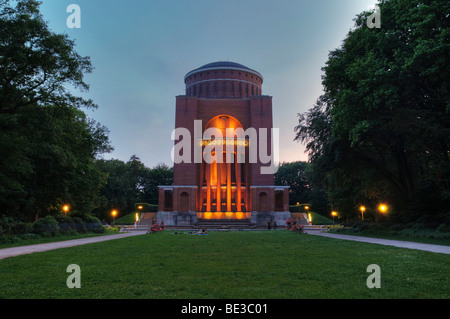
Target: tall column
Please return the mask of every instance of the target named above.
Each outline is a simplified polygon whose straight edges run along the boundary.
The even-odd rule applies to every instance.
[[[216,204],[217,205],[216,210],[219,212],[221,212],[221,173],[222,163],[220,163],[218,162],[216,166],[217,168],[217,178],[216,199],[217,197]]]
[[[197,209],[199,210],[197,211],[202,211],[203,207],[203,183],[205,171],[205,164],[203,161],[200,165],[200,181],[198,198],[199,204]]]
[[[244,164],[244,169],[245,187],[245,204],[246,210],[247,212],[251,211],[251,201],[250,194],[251,194],[249,178],[248,179],[249,174],[248,169],[248,160],[247,158]]]
[[[206,164],[206,175],[207,189],[206,206],[206,210],[207,212],[211,212],[211,166],[213,165],[209,164]]]
[[[231,167],[230,158],[227,158],[226,169],[227,167],[227,212],[231,212],[231,173]]]
[[[236,181],[236,190],[237,194],[236,199],[236,207],[238,212],[240,212],[242,211],[241,206],[241,164],[237,162],[237,157],[236,155],[235,163]]]

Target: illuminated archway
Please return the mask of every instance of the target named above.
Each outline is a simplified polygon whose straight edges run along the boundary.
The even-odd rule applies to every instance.
[[[216,134],[211,140],[204,140],[202,144],[203,148],[203,161],[201,165],[200,176],[200,185],[199,200],[201,212],[234,213],[240,213],[245,212],[248,205],[248,181],[247,174],[248,170],[245,152],[245,139],[234,136],[227,136],[226,131],[228,128],[233,129],[243,128],[242,124],[232,116],[223,114],[214,117],[205,125],[205,131],[212,128],[211,133],[216,129],[221,132],[222,138],[217,138]],[[205,154],[210,151],[211,158],[210,162],[205,161]]]

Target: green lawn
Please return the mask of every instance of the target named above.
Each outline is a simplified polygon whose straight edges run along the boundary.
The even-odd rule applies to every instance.
[[[118,234],[119,232],[117,228],[112,228],[106,229],[104,233],[80,233],[60,235],[53,237],[44,237],[32,239],[24,239],[17,241],[13,243],[0,243],[0,249],[32,245],[63,241],[85,238]]]
[[[446,255],[300,234],[281,231],[213,232],[206,236],[176,234],[172,231],[157,233],[0,260],[0,298],[85,298],[89,299],[104,298],[130,298],[190,299],[259,298],[289,299],[307,298],[450,298],[450,257]],[[69,289],[66,285],[67,274],[66,269],[69,264],[78,264],[81,269],[81,289]],[[369,289],[365,283],[369,275],[366,270],[370,264],[378,264],[381,269],[381,289]]]

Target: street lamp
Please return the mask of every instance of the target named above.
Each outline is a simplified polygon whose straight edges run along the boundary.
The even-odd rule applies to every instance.
[[[359,207],[359,209],[361,212],[362,216],[362,220],[364,220],[364,213],[366,209],[366,207],[362,205]]]
[[[332,211],[331,214],[333,218],[333,225],[334,223],[334,218],[339,214],[335,211]]]
[[[298,201],[296,204],[298,208],[298,212],[300,212],[300,204]]]
[[[63,210],[65,214],[66,216],[69,210],[69,205],[65,205],[63,206]]]
[[[378,210],[382,213],[386,213],[388,210],[388,206],[384,204],[380,204],[378,207]]]
[[[117,211],[115,210],[114,209],[111,213],[113,217],[113,226],[115,226],[115,218],[117,214]]]

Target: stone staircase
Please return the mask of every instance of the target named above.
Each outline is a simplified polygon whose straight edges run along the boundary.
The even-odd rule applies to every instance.
[[[139,222],[139,226],[142,227],[150,226],[151,225],[153,220],[156,220],[157,216],[157,213],[141,213]]]
[[[242,220],[216,220],[198,219],[195,225],[196,228],[202,229],[204,228],[208,230],[245,230],[258,229],[251,221],[246,219]]]

